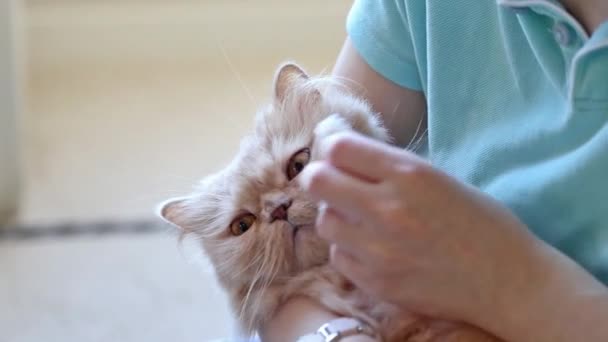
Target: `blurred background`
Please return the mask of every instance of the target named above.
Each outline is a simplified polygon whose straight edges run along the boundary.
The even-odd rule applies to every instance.
[[[186,191],[199,178],[221,167],[235,154],[241,135],[250,129],[256,109],[269,100],[273,72],[280,62],[294,59],[312,73],[330,70],[345,36],[345,20],[351,0],[241,0],[0,0],[0,342],[59,341],[204,341],[230,335],[231,321],[224,299],[204,259],[191,244],[178,245],[175,234],[153,216],[157,202]]]

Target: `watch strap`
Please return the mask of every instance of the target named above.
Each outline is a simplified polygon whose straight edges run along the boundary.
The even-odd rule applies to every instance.
[[[354,318],[342,317],[330,321],[319,328],[315,334],[311,334],[300,337],[296,342],[338,342],[344,337],[363,334],[368,336],[375,337],[375,335],[370,327],[367,325]]]

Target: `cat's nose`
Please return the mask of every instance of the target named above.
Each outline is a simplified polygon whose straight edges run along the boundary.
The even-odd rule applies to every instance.
[[[291,205],[292,201],[290,200],[289,200],[278,206],[272,211],[271,215],[271,219],[273,222],[277,220],[287,220],[288,216],[288,210]]]

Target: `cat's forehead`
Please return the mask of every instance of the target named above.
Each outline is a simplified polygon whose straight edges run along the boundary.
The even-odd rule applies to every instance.
[[[258,144],[253,148],[263,148],[265,153],[274,156],[283,154],[287,150],[295,146],[309,143],[312,138],[314,129],[320,120],[316,115],[310,115],[299,113],[293,110],[285,110],[284,108],[280,110],[272,110],[268,112],[259,113],[256,120],[255,131],[255,138]]]

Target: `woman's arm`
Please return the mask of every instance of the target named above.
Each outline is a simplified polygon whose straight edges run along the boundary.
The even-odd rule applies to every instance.
[[[339,56],[332,74],[339,78],[348,80],[346,84],[353,85],[352,90],[366,99],[371,104],[375,111],[380,113],[389,131],[399,145],[404,146],[413,140],[417,130],[424,130],[424,119],[426,115],[425,99],[422,93],[403,88],[387,80],[368,66],[347,39]],[[314,332],[323,324],[336,317],[324,308],[304,298],[299,298],[288,302],[278,313],[271,323],[262,329],[261,334],[264,342],[276,342],[295,341],[298,336]],[[369,342],[374,341],[366,336],[354,336],[343,340],[347,342]]]
[[[301,336],[314,333],[322,325],[338,317],[311,300],[302,297],[294,298],[281,308],[276,316],[268,325],[264,327],[260,333],[263,342],[295,342]],[[375,342],[375,340],[365,335],[358,335],[344,338],[340,341],[349,342]]]
[[[510,289],[501,302],[502,309],[497,308],[495,317],[489,314],[483,324],[490,330],[494,331],[510,341],[533,342],[561,342],[578,341],[595,342],[608,341],[608,289],[585,270],[570,259],[552,247],[540,242],[528,265],[524,265],[532,270],[530,277],[523,282],[524,286]]]
[[[346,85],[350,85],[352,90],[370,103],[374,111],[380,113],[383,122],[395,140],[395,144],[401,147],[405,147],[416,139],[420,134],[426,130],[426,100],[423,93],[402,87],[388,80],[375,71],[366,63],[353,46],[347,38],[332,73],[337,78],[345,80]]]
[[[321,142],[327,154],[326,160],[311,162],[297,179],[314,199],[325,201],[329,209],[322,212],[316,227],[319,235],[332,243],[331,262],[336,269],[346,275],[359,287],[379,299],[426,315],[469,322],[508,341],[527,342],[567,342],[572,341],[603,342],[608,340],[608,289],[577,264],[551,246],[534,236],[522,222],[500,203],[475,188],[460,182],[413,154],[354,133],[333,136]]]

